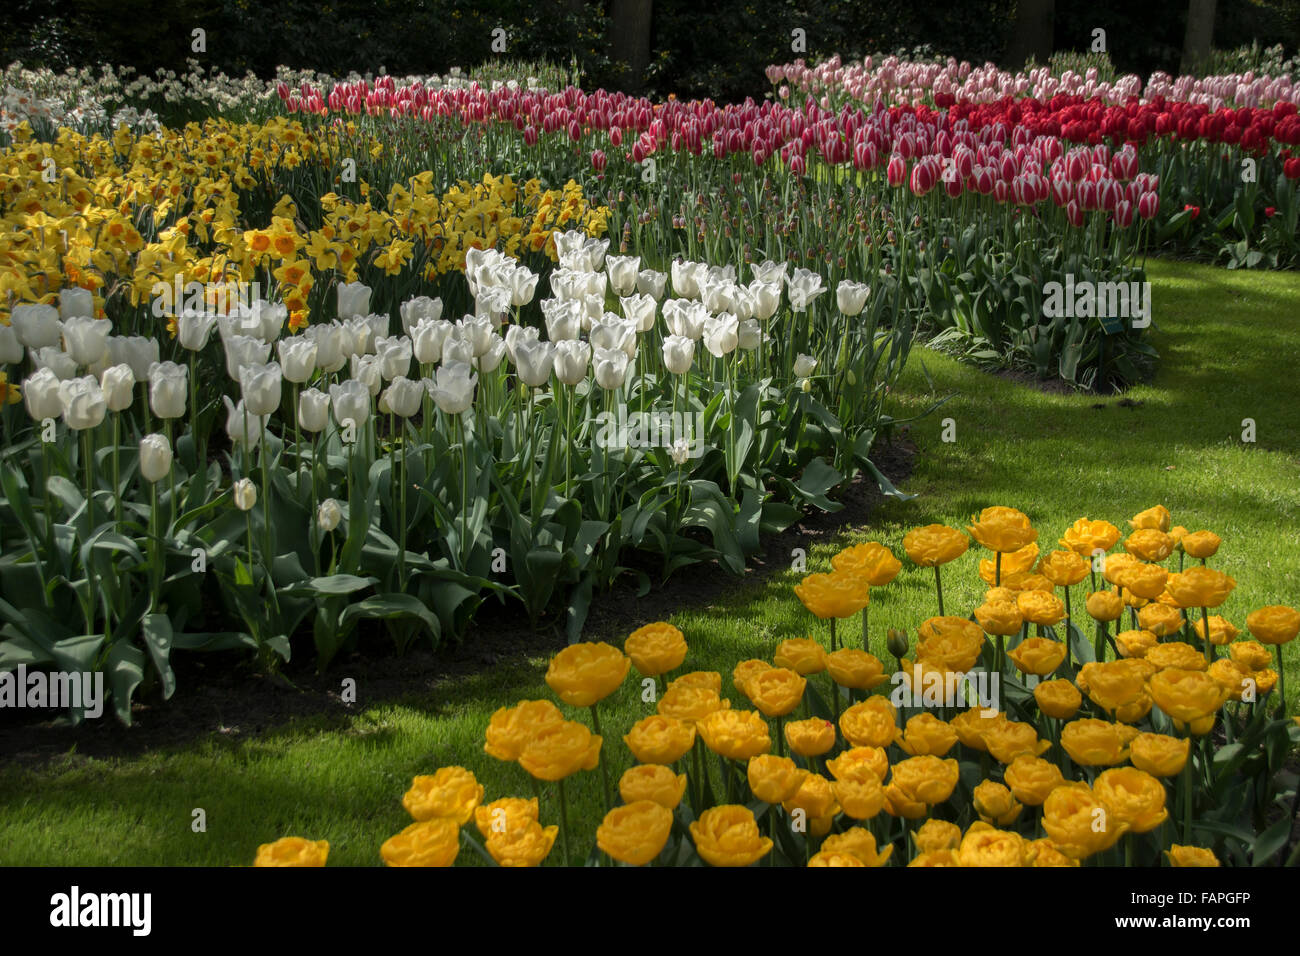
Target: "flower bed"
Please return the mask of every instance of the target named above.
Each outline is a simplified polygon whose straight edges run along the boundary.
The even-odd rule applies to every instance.
[[[18,368],[6,390],[0,611],[13,629],[0,645],[0,662],[104,671],[120,719],[142,682],[171,696],[174,651],[244,650],[272,667],[308,636],[322,669],[365,626],[383,629],[399,647],[462,635],[483,599],[518,600],[535,624],[561,610],[576,637],[592,596],[627,572],[650,586],[646,561],[664,577],[691,563],[716,560],[739,572],[764,531],[786,528],[805,506],[836,508],[826,495],[869,464],[886,388],[905,362],[911,336],[881,323],[892,289],[840,282],[832,307],[821,274],[771,262],[754,263],[749,283],[730,265],[677,260],[663,273],[630,256],[606,256],[606,208],[591,204],[575,182],[555,191],[493,175],[436,189],[430,171],[399,181],[402,160],[380,141],[343,126],[315,133],[281,119],[262,126],[216,122],[159,137],[120,130],[110,139],[66,134],[55,145],[26,141],[12,147],[7,277],[21,299],[0,323],[0,361]],[[364,151],[386,194],[364,179],[330,190],[339,155]],[[66,174],[47,183],[47,159]]]
[[[402,801],[415,822],[381,846],[380,857],[391,866],[450,866],[466,847],[490,864],[516,867],[577,861],[568,839],[566,787],[603,788],[606,813],[593,846],[576,848],[588,865],[1057,866],[1096,864],[1207,866],[1294,861],[1290,814],[1275,809],[1294,804],[1282,767],[1288,751],[1300,738],[1300,721],[1284,713],[1282,649],[1300,633],[1300,612],[1285,606],[1259,607],[1243,618],[1252,640],[1211,610],[1226,605],[1236,582],[1208,565],[1222,543],[1215,533],[1172,527],[1168,511],[1158,506],[1135,515],[1121,552],[1110,553],[1123,535],[1109,522],[1082,518],[1065,531],[1059,550],[1040,554],[1037,529],[1015,508],[985,508],[968,531],[933,524],[907,533],[901,544],[912,567],[935,576],[937,616],[920,623],[915,644],[900,630],[887,635],[896,670],[866,651],[872,589],[891,587],[903,564],[881,543],[859,544],[834,556],[831,573],[808,575],[794,593],[829,633],[781,642],[771,660],[739,661],[730,682],[753,709],[734,707],[717,672],[680,673],[690,653],[683,633],[666,623],[649,624],[628,636],[621,650],[605,643],[574,644],[551,659],[545,681],[567,710],[546,699],[497,710],[485,731],[487,754],[523,767],[532,783],[532,797],[489,795],[471,772],[454,765],[415,778]],[[638,693],[650,712],[621,737],[637,763],[617,780],[617,807],[606,756],[615,739],[601,730],[601,702],[621,693]],[[942,579],[967,552],[972,539],[993,555],[970,568],[991,588],[969,618],[944,615]],[[290,837],[259,848],[255,865],[324,866],[329,844]],[[559,798],[557,823],[540,820],[541,793],[553,786]],[[592,727],[567,714],[586,711]]]

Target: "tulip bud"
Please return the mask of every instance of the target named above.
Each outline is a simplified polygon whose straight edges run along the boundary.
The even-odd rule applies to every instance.
[[[243,478],[233,484],[233,493],[234,503],[238,509],[245,512],[249,511],[255,506],[257,499],[257,488],[249,478]]]
[[[173,453],[166,436],[162,434],[150,434],[141,439],[139,451],[139,465],[142,476],[151,483],[155,483],[169,474],[172,465]]]
[[[317,513],[317,524],[321,531],[328,533],[333,532],[338,526],[341,520],[342,512],[338,502],[334,498],[329,498],[320,503]]]
[[[908,653],[909,647],[909,640],[906,632],[898,629],[890,628],[887,633],[887,647],[890,654],[900,661]]]

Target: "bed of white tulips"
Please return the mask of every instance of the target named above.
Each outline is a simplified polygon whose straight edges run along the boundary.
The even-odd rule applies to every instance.
[[[470,252],[464,275],[474,312],[452,321],[438,298],[410,297],[394,316],[370,313],[371,290],[358,282],[337,285],[337,317],[292,333],[284,306],[234,297],[226,314],[182,307],[160,338],[114,335],[110,320],[92,318],[89,295],[69,288],[55,305],[19,305],[0,334],[0,361],[22,371],[22,406],[5,407],[0,532],[0,662],[105,670],[119,718],[129,721],[131,697],[142,684],[172,694],[174,651],[246,649],[270,667],[311,645],[321,668],[365,626],[385,629],[399,647],[461,635],[483,599],[518,600],[532,619],[580,631],[592,595],[628,573],[645,587],[690,563],[715,560],[738,572],[764,532],[788,527],[807,505],[838,508],[826,495],[862,468],[881,422],[884,393],[906,359],[911,330],[879,321],[897,292],[843,281],[831,295],[818,274],[768,262],[751,265],[748,284],[729,266],[676,260],[659,273],[632,257],[606,256],[608,240],[557,232],[559,266],[543,276],[494,250]]]

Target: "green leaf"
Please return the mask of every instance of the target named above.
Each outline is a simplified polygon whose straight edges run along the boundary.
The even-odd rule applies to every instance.
[[[174,673],[169,662],[169,656],[172,646],[172,629],[170,619],[164,614],[154,613],[146,615],[142,620],[142,633],[145,643],[145,647],[161,680],[164,699],[170,699],[175,690],[176,684]]]
[[[131,700],[135,690],[143,680],[145,662],[145,655],[140,649],[123,640],[114,644],[105,660],[103,669],[106,673],[115,712],[119,720],[127,726],[131,726]]]

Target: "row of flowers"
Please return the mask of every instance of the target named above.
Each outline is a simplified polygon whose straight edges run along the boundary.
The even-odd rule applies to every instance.
[[[837,54],[810,67],[803,59],[766,68],[766,77],[773,86],[787,85],[791,90],[828,96],[841,93],[868,104],[882,101],[885,106],[930,104],[942,108],[957,104],[986,104],[1006,99],[1031,98],[1044,101],[1060,96],[1096,99],[1111,105],[1123,105],[1135,99],[1145,102],[1157,99],[1205,106],[1212,110],[1236,107],[1270,107],[1279,102],[1300,104],[1300,89],[1289,74],[1274,76],[1249,71],[1224,75],[1172,77],[1163,71],[1155,71],[1144,84],[1140,77],[1130,73],[1112,81],[1102,80],[1095,66],[1081,72],[1066,70],[1057,76],[1047,65],[1013,73],[989,63],[979,66],[950,57],[944,62],[911,61],[894,55],[846,63]]]
[[[966,553],[971,539],[958,529],[935,525],[909,531],[901,544],[913,567],[934,570],[940,615],[921,623],[914,647],[905,633],[891,630],[885,644],[899,665],[893,673],[872,653],[866,613],[876,589],[887,589],[903,566],[886,546],[871,541],[836,554],[829,573],[805,577],[794,593],[816,618],[830,623],[829,635],[784,640],[771,657],[737,663],[731,683],[753,709],[734,707],[717,672],[678,673],[689,653],[683,633],[663,621],[634,631],[620,649],[604,643],[574,644],[551,659],[545,681],[564,706],[589,715],[591,728],[548,700],[523,701],[493,714],[486,731],[485,753],[525,770],[534,794],[488,800],[487,787],[462,766],[416,777],[401,803],[415,821],[381,846],[381,858],[394,866],[452,866],[464,847],[504,867],[574,862],[567,791],[584,771],[599,771],[605,808],[587,864],[883,866],[1076,866],[1084,862],[1192,866],[1292,859],[1289,817],[1260,819],[1258,809],[1292,802],[1282,770],[1288,748],[1300,740],[1300,721],[1285,717],[1282,651],[1300,633],[1300,611],[1276,604],[1246,615],[1251,641],[1206,609],[1223,605],[1236,582],[1207,565],[1222,543],[1214,533],[1173,528],[1163,507],[1139,513],[1119,553],[1120,530],[1108,522],[1079,519],[1061,539],[1062,549],[1039,556],[1036,531],[1020,511],[995,506],[976,516],[969,535],[992,554],[978,569],[991,588],[970,618],[943,616],[940,572]],[[633,670],[659,693],[653,714],[634,721],[622,739],[635,763],[618,775],[616,806],[610,780],[625,762],[612,752],[600,722]],[[255,865],[324,865],[329,844],[290,837],[259,848]],[[862,614],[862,646],[853,647],[834,626]],[[986,696],[952,692],[981,675],[1001,678]],[[1070,614],[1070,593],[1091,576],[1085,617]],[[1161,564],[1175,554],[1201,562],[1173,572]],[[553,786],[555,823],[543,823],[542,807]],[[1083,640],[1077,623],[1091,618],[1097,642]],[[1120,631],[1126,606],[1136,626]],[[1251,807],[1243,790],[1262,787]],[[1188,622],[1200,608],[1199,631]]]

